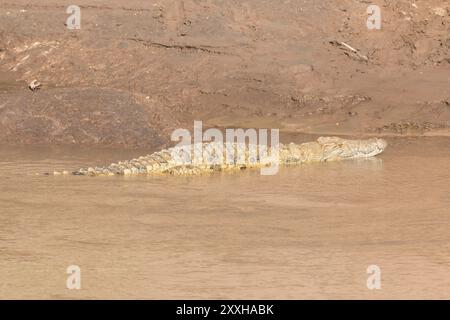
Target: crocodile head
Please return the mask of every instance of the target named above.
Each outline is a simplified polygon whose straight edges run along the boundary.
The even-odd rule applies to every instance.
[[[356,151],[355,157],[371,157],[377,155],[381,153],[386,149],[387,145],[387,141],[383,139],[379,138],[371,138],[373,139],[364,140],[359,143],[355,151]]]
[[[324,154],[324,159],[329,160],[345,159],[354,158],[363,158],[375,156],[383,152],[387,146],[387,142],[383,139],[378,138],[374,138],[366,140],[350,140],[344,139],[337,137],[320,137],[317,142],[322,145],[323,150]]]
[[[383,152],[387,146],[388,144],[386,140],[379,138],[375,138],[377,147],[379,149],[379,153]]]

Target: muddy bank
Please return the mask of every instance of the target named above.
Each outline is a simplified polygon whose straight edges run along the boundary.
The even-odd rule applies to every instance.
[[[143,146],[157,146],[163,143],[158,131],[149,125],[148,114],[141,105],[135,102],[133,97],[129,93],[105,89],[78,89],[57,88],[38,92],[12,95],[15,105],[5,105],[2,109],[2,117],[3,129],[0,133],[0,140],[13,144],[18,136],[23,144],[80,144],[121,145],[132,148]],[[86,100],[85,104],[80,105],[80,97]]]
[[[207,126],[280,128],[284,134],[295,133],[373,135],[448,135],[450,131],[450,21],[448,1],[440,0],[416,1],[378,1],[382,15],[382,30],[368,30],[366,24],[368,4],[363,1],[346,2],[334,1],[299,2],[295,1],[220,1],[168,0],[164,2],[135,0],[124,3],[120,1],[77,1],[82,11],[81,30],[68,30],[64,24],[67,18],[66,7],[55,1],[2,1],[0,28],[0,143],[17,144],[74,144],[127,147],[153,147],[168,143],[171,130],[181,127],[192,128],[192,120],[202,120]],[[335,45],[336,41],[348,43],[368,60],[361,60]],[[42,87],[33,93],[27,88],[27,84],[36,78]]]

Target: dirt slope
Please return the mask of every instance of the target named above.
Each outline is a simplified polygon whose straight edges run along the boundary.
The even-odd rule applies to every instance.
[[[226,126],[279,128],[285,132],[364,135],[448,135],[450,126],[450,4],[446,0],[352,1],[271,1],[253,0],[245,1],[179,0],[153,1],[135,0],[123,1],[81,0],[76,2],[81,8],[81,30],[68,30],[65,26],[67,5],[57,1],[3,0],[0,6],[0,143],[18,144],[92,144],[127,147],[154,147],[168,142],[172,130],[179,127],[192,128],[192,120],[202,120],[209,126]],[[381,7],[382,30],[367,30],[367,8],[371,3]],[[32,93],[26,85],[35,78],[42,84],[41,89]],[[346,43],[359,50],[358,55],[342,49],[335,41]]]

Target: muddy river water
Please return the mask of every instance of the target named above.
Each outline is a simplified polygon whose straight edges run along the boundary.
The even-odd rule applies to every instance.
[[[258,171],[247,171],[231,174],[191,177],[111,177],[37,176],[33,173],[96,164],[106,164],[140,155],[139,151],[125,152],[53,148],[0,147],[0,298],[243,298],[247,299],[274,298],[300,299],[305,298],[450,298],[450,138],[406,138],[389,140],[391,146],[375,161],[349,161],[284,168],[276,176],[261,176]],[[67,268],[75,264],[81,269],[81,290],[66,289]],[[377,265],[381,272],[381,290],[368,290],[368,265]]]

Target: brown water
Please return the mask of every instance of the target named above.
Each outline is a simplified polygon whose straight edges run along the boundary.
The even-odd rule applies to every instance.
[[[284,298],[291,299],[314,298],[450,298],[450,140],[443,138],[391,140],[389,148],[377,161],[350,161],[285,168],[277,176],[261,176],[258,171],[248,171],[235,174],[194,177],[120,177],[36,176],[32,174],[63,168],[74,169],[83,165],[107,163],[136,156],[139,152],[123,153],[87,150],[0,148],[0,298]],[[77,264],[81,269],[81,290],[66,289],[66,267]],[[367,290],[367,267],[373,263],[381,268],[381,290]]]

